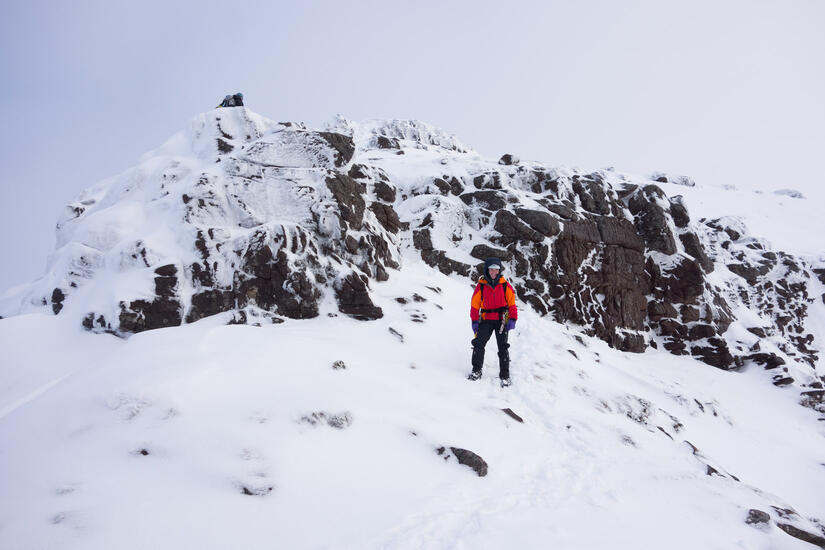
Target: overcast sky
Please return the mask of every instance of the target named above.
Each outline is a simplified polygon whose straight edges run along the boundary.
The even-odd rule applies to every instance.
[[[85,187],[136,164],[139,156],[186,126],[193,116],[214,107],[227,92],[243,91],[249,108],[269,118],[321,124],[339,113],[348,118],[411,118],[424,120],[457,135],[465,143],[495,160],[505,151],[533,160],[592,168],[614,166],[617,170],[645,174],[658,170],[693,176],[699,185],[735,185],[741,189],[797,188],[825,205],[825,1],[821,0],[640,0],[500,2],[469,1],[173,2],[107,0],[0,2],[0,106],[3,126],[0,135],[0,291],[44,274],[46,256],[54,247],[54,224],[64,204]]]

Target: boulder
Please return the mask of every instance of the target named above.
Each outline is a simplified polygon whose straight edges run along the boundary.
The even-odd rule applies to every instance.
[[[513,155],[508,153],[509,154],[504,154],[499,160],[497,164],[510,166],[511,165],[516,165],[520,163],[519,158]]]
[[[685,249],[685,252],[694,258],[702,267],[706,274],[714,270],[713,262],[709,259],[697,235],[690,232],[679,234],[679,238]]]
[[[516,207],[515,212],[517,216],[534,230],[547,237],[555,236],[560,233],[560,225],[556,218],[545,212]]]
[[[394,186],[382,181],[376,181],[374,185],[376,195],[379,199],[387,202],[394,203],[396,199],[397,192]]]
[[[524,223],[514,214],[507,210],[500,210],[496,215],[496,219],[494,229],[500,233],[503,237],[502,242],[506,244],[523,241],[540,242],[544,239],[543,235],[529,227]]]
[[[507,203],[506,198],[506,194],[502,192],[493,190],[484,190],[460,194],[460,198],[465,204],[470,205],[474,202],[478,202],[482,207],[494,212],[505,208]]]
[[[354,273],[350,273],[346,278],[342,279],[335,289],[336,298],[341,312],[351,316],[356,319],[361,320],[372,320],[384,317],[382,308],[375,306],[370,297],[365,277],[359,276]]]
[[[487,475],[488,471],[488,466],[485,460],[473,452],[465,449],[454,447],[450,447],[450,449],[455,456],[460,464],[465,465],[474,470],[479,477],[483,477]]]

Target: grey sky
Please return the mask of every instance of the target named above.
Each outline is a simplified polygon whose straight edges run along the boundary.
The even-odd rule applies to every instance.
[[[693,176],[698,183],[759,189],[798,188],[815,200],[825,200],[825,101],[825,3],[821,0],[763,0],[473,2],[173,2],[108,0],[99,2],[1,2],[0,7],[0,90],[3,130],[0,134],[0,259],[0,291],[41,275],[54,242],[54,223],[63,205],[84,187],[136,164],[138,157],[184,127],[195,114],[212,108],[226,93],[243,90],[249,107],[269,118],[320,124],[339,112],[348,118],[417,118],[443,128],[492,159],[505,152],[544,162],[645,173],[660,170]]]

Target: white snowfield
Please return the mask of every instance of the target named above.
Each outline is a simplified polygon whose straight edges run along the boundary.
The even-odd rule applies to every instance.
[[[179,327],[142,332],[127,339],[84,331],[75,315],[52,315],[50,307],[0,321],[0,548],[17,549],[565,549],[808,549],[817,547],[786,532],[825,538],[825,425],[811,409],[800,407],[798,388],[773,386],[770,373],[754,366],[739,372],[727,372],[653,348],[642,354],[623,353],[520,306],[517,328],[510,336],[513,387],[500,388],[495,342],[488,343],[483,380],[469,382],[471,287],[465,279],[446,276],[425,265],[410,246],[386,283],[372,283],[374,303],[384,309],[384,318],[363,323],[339,314],[331,296],[324,301],[318,318],[263,326],[226,326],[229,312]],[[825,262],[821,240],[825,222],[808,199],[701,187],[660,184],[669,195],[682,194],[693,218],[735,215],[776,248]],[[137,224],[156,250],[182,255],[174,234],[165,234],[163,220],[139,199],[127,207],[106,181],[83,194],[106,217],[104,199],[118,205],[116,216],[96,222],[107,229],[78,236],[67,226],[58,245],[107,250],[106,270],[116,270],[111,252]],[[413,151],[394,159],[393,181],[413,181],[420,162],[474,162],[478,157],[452,137],[425,124],[375,121],[358,125],[339,119],[331,127],[354,132],[357,143],[375,133],[404,140],[413,135],[449,152]],[[197,123],[115,180],[145,182],[154,158],[180,157],[179,177],[199,169]],[[815,332],[819,351],[825,335],[825,305],[812,304],[806,329]],[[487,463],[485,477],[459,462],[451,448],[471,450]],[[253,214],[289,219],[299,204],[274,200],[281,210]],[[295,168],[305,157],[271,146]],[[95,284],[126,284],[124,278],[99,278]],[[68,310],[88,311],[87,304],[67,303]],[[265,134],[270,121],[252,119]],[[54,259],[78,257],[75,252],[57,254]],[[148,291],[135,280],[135,296]],[[425,213],[399,212],[404,220]],[[74,300],[93,299],[92,290]]]

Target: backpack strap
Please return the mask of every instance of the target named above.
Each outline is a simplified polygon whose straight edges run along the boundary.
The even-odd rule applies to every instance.
[[[509,311],[509,307],[503,306],[504,307],[490,309],[480,308],[481,316],[481,320],[484,320],[484,313],[497,313],[501,316],[505,311]],[[483,289],[486,283],[481,283],[480,281],[481,287],[482,307],[484,304],[483,293]],[[506,298],[507,281],[502,281],[502,283]]]

